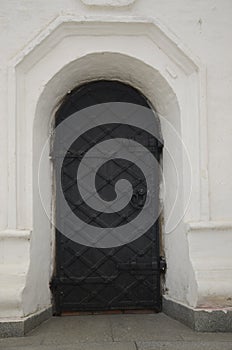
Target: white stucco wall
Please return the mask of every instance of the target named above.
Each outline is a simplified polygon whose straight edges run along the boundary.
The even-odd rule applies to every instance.
[[[31,149],[25,148],[24,139],[17,144],[19,132],[23,135],[33,129],[33,117],[28,125],[32,125],[31,129],[23,130],[26,117],[41,110],[50,112],[46,120],[48,124],[56,104],[68,89],[85,80],[85,76],[78,77],[71,82],[72,72],[65,68],[69,62],[95,51],[100,52],[105,49],[137,57],[161,71],[163,59],[169,66],[168,71],[162,73],[174,92],[170,97],[175,96],[181,107],[181,121],[186,116],[191,124],[191,117],[183,113],[184,109],[195,98],[200,100],[195,105],[197,110],[202,97],[203,103],[200,108],[198,131],[205,130],[206,134],[205,143],[199,151],[194,143],[198,135],[191,135],[192,125],[178,124],[178,118],[172,118],[171,109],[166,114],[179,133],[192,137],[191,161],[204,163],[193,176],[194,188],[186,218],[173,235],[166,235],[164,241],[168,264],[166,284],[166,294],[171,298],[193,307],[222,307],[231,305],[232,284],[231,280],[232,270],[232,218],[231,209],[232,187],[232,165],[231,161],[232,137],[232,121],[230,117],[232,108],[232,52],[230,43],[232,39],[232,4],[230,0],[201,1],[187,0],[164,1],[144,0],[137,0],[129,6],[88,6],[79,0],[26,1],[22,0],[7,1],[2,0],[0,12],[1,49],[0,62],[0,135],[1,163],[0,194],[2,204],[0,214],[0,281],[0,317],[20,317],[48,306],[50,302],[48,283],[52,265],[51,252],[52,237],[45,234],[50,227],[45,215],[40,223],[43,230],[39,233],[33,226],[33,214],[26,199],[33,191],[33,185],[30,181],[30,167],[20,168],[21,179],[18,180],[17,205],[13,205],[12,195],[15,184],[14,178],[9,177],[9,168],[14,167],[14,156],[12,140],[15,136],[18,154],[22,163],[31,156],[33,140],[31,138]],[[149,21],[161,26],[177,47],[184,48],[182,56],[175,58],[175,65],[171,61],[176,51],[170,48],[166,42],[158,52],[149,41],[145,46],[145,40],[133,38],[128,45],[123,44],[123,40],[105,34],[104,45],[98,39],[82,41],[80,47],[73,49],[70,42],[61,42],[61,46],[54,48],[54,40],[43,46],[40,34],[52,32],[52,24],[60,16],[74,18],[121,21]],[[140,78],[139,74],[146,72],[145,67],[136,73],[132,61],[125,65],[128,74],[119,71],[118,65],[108,68],[109,71],[115,70],[116,77],[129,81],[139,88],[163,111],[166,99],[162,96],[168,97],[168,90],[154,90],[155,75],[151,84],[148,73]],[[177,68],[178,58],[191,72],[192,56],[207,73],[206,78],[202,80],[205,85],[197,90],[198,98],[190,91],[189,96],[190,101],[184,100],[182,91],[185,83],[185,74]],[[48,98],[48,104],[38,104],[49,92],[48,86],[55,87],[54,82],[62,84]],[[95,70],[91,71],[91,61],[97,68],[96,61],[89,59],[89,78],[103,75]],[[25,95],[26,105],[14,104],[14,86],[17,86],[16,97],[19,101]],[[25,111],[25,117],[13,130],[12,121],[16,115],[24,115]],[[32,288],[39,288],[41,282],[40,277],[46,285],[38,296],[33,295]],[[41,48],[41,56],[34,57],[30,50],[33,45]],[[18,85],[12,82],[12,64],[17,65],[16,78]],[[40,261],[32,261],[36,254],[42,257]],[[188,81],[189,86],[195,85],[194,77]],[[34,134],[35,138],[43,139],[46,135]],[[71,67],[78,73],[79,63]],[[25,189],[24,176],[29,179]],[[48,131],[44,125],[39,132]],[[191,52],[185,62],[185,53]],[[36,192],[32,197],[39,201]],[[103,69],[99,60],[99,72]],[[42,208],[38,206],[37,211],[42,213]],[[178,79],[174,78],[177,70]],[[193,151],[195,146],[196,160]],[[39,243],[43,237],[43,245]]]

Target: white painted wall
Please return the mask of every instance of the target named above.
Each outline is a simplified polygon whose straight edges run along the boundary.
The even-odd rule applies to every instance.
[[[164,235],[165,251],[169,262],[166,281],[167,296],[192,307],[221,307],[231,305],[230,297],[232,292],[232,261],[231,257],[232,239],[232,220],[231,209],[232,187],[232,165],[231,161],[232,137],[232,120],[230,116],[232,108],[232,52],[230,43],[232,38],[232,4],[230,0],[206,0],[202,1],[186,0],[137,0],[129,6],[88,6],[79,0],[39,0],[35,1],[17,0],[12,1],[2,0],[0,12],[1,49],[0,62],[0,133],[1,165],[0,194],[2,204],[0,214],[0,317],[20,317],[47,307],[50,303],[48,283],[52,267],[51,248],[52,236],[49,221],[43,211],[36,186],[36,170],[40,148],[49,132],[50,122],[56,105],[65,93],[82,81],[103,76],[103,70],[106,78],[114,77],[131,83],[146,95],[157,109],[175,128],[183,137],[188,150],[193,168],[193,189],[188,212],[172,234]],[[165,217],[167,221],[175,180],[168,158],[164,153],[164,165],[168,194],[165,201]],[[184,185],[183,198],[188,197],[188,178],[184,160],[176,154],[183,177]],[[89,28],[80,26],[80,20],[96,23],[96,37]],[[172,147],[173,139],[163,125],[164,141]],[[102,51],[121,53],[115,61],[112,56],[99,56]],[[120,26],[98,25],[99,21],[121,22]],[[180,197],[174,217],[179,216],[183,202]],[[50,188],[48,183],[48,205],[50,205]],[[48,179],[50,175],[49,161],[47,167]],[[124,22],[133,22],[129,27]],[[62,27],[62,20],[68,24]],[[141,22],[148,23],[141,28]],[[145,37],[140,36],[142,32],[146,33]],[[14,141],[16,150],[15,160]]]

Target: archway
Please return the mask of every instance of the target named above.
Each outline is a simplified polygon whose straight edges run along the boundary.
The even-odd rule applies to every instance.
[[[180,218],[183,213],[182,191],[180,191],[178,199],[176,202],[176,191],[173,191],[173,186],[177,183],[176,166],[178,167],[181,179],[183,175],[182,170],[182,145],[178,143],[164,120],[167,120],[177,131],[181,132],[179,107],[176,98],[175,94],[160,73],[148,65],[134,58],[120,54],[114,53],[98,53],[88,55],[68,64],[51,79],[40,96],[36,111],[36,116],[34,124],[34,149],[33,153],[34,193],[33,201],[34,211],[34,238],[37,242],[34,246],[35,252],[31,253],[32,258],[30,270],[28,276],[28,285],[31,285],[30,278],[34,279],[36,275],[40,280],[44,280],[44,296],[47,301],[50,300],[49,281],[51,277],[53,269],[54,243],[54,230],[51,231],[50,222],[54,222],[53,217],[54,213],[51,209],[52,197],[52,187],[51,162],[49,159],[49,147],[45,152],[46,161],[43,165],[42,180],[44,183],[45,202],[41,207],[41,195],[38,190],[37,183],[39,163],[42,151],[52,129],[52,125],[54,122],[54,115],[64,96],[69,91],[84,82],[99,79],[115,79],[129,84],[133,86],[143,93],[151,102],[160,118],[161,127],[165,143],[163,166],[166,190],[167,195],[165,197],[161,194],[164,210],[164,222],[166,222],[175,203],[175,208],[174,217]],[[175,249],[166,251],[169,261],[176,260],[176,256],[180,255],[180,248],[182,256],[187,255],[187,243],[182,231],[179,227],[175,235],[166,236],[166,248],[170,243]],[[181,275],[188,266],[176,263],[169,267],[170,283],[172,283],[173,273]],[[41,257],[43,257],[43,265],[47,264],[46,270],[46,274],[32,263],[38,253],[39,245],[43,251]],[[168,153],[167,149],[175,146],[176,150],[174,164]],[[178,247],[178,239],[182,239],[182,248]],[[44,206],[49,217],[44,213]],[[34,301],[35,296],[32,296],[32,305]],[[41,244],[41,238],[43,234],[43,244]],[[50,245],[52,244],[52,253],[51,255]],[[25,297],[26,295],[27,287],[24,292]],[[117,61],[117,66],[113,63]],[[175,286],[177,280],[175,276]],[[165,114],[165,118],[161,117]]]
[[[46,203],[41,203],[40,190],[38,186],[38,173],[41,155],[45,144],[52,135],[54,115],[64,96],[76,86],[89,81],[99,79],[118,80],[133,86],[144,94],[148,98],[159,117],[165,145],[163,156],[163,166],[166,190],[166,196],[160,191],[164,209],[164,215],[163,226],[169,221],[179,224],[178,228],[173,225],[172,235],[165,235],[165,252],[168,264],[166,283],[168,293],[172,298],[194,305],[196,298],[196,287],[188,252],[188,243],[186,238],[183,212],[188,196],[189,178],[183,157],[182,138],[194,155],[192,165],[197,177],[199,173],[199,161],[195,148],[193,149],[187,130],[194,130],[197,135],[198,117],[194,100],[192,109],[184,103],[186,90],[182,88],[186,81],[191,81],[190,88],[192,95],[196,92],[196,73],[194,64],[187,65],[186,69],[175,67],[180,75],[177,81],[170,75],[168,70],[163,72],[159,58],[142,50],[131,53],[128,45],[118,48],[118,52],[112,51],[110,40],[99,43],[98,51],[88,50],[79,55],[75,50],[68,51],[72,56],[66,54],[60,55],[61,46],[68,40],[68,45],[73,40],[75,36],[67,36],[54,46],[54,50],[43,51],[47,46],[48,42],[44,41],[41,47],[36,48],[40,54],[44,54],[44,59],[40,60],[33,50],[17,65],[16,74],[17,78],[16,85],[22,95],[17,95],[16,103],[17,107],[17,117],[15,123],[21,127],[17,129],[17,162],[10,164],[10,181],[17,175],[16,185],[12,186],[9,195],[9,204],[14,210],[8,227],[27,228],[31,231],[30,241],[24,241],[23,248],[26,252],[25,258],[27,269],[25,275],[25,283],[21,293],[20,315],[27,315],[51,307],[51,295],[49,285],[54,266],[54,236],[52,202],[53,195],[51,159],[49,153],[51,149],[45,149],[45,162],[41,179],[44,184],[43,190]],[[199,197],[198,182],[195,180],[192,205],[188,213],[193,220],[198,215],[195,204]],[[182,187],[178,185],[176,169],[179,173],[179,179],[184,179]],[[169,154],[168,149],[175,150],[172,158]],[[188,64],[183,57],[183,65]],[[26,85],[25,89],[21,89],[22,84]],[[37,289],[40,293],[32,293]],[[189,123],[194,127],[189,129]],[[192,115],[197,115],[195,120]],[[168,55],[165,60],[169,60]]]

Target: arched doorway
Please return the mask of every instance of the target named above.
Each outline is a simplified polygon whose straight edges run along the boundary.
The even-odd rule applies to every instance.
[[[161,307],[160,282],[159,214],[160,210],[159,197],[159,162],[162,146],[159,140],[159,123],[146,98],[137,89],[118,81],[99,80],[85,84],[71,91],[64,99],[55,117],[56,135],[53,152],[56,180],[56,264],[51,286],[54,298],[56,314],[75,311],[90,311],[120,309],[154,309],[158,311]],[[97,236],[91,236],[93,230],[98,230]],[[91,188],[91,179],[94,184]]]
[[[141,91],[155,107],[160,122],[165,145],[162,156],[163,182],[160,195],[163,205],[162,233],[164,252],[167,259],[168,267],[165,279],[165,297],[193,307],[197,305],[199,287],[190,256],[191,250],[189,239],[188,222],[198,222],[207,212],[207,135],[204,122],[199,130],[199,121],[205,119],[204,100],[204,71],[192,57],[180,47],[168,30],[156,23],[137,23],[126,20],[121,22],[110,20],[110,26],[117,40],[117,47],[109,32],[109,23],[104,18],[100,21],[85,20],[76,18],[68,19],[62,16],[49,24],[45,31],[19,53],[11,63],[9,89],[13,92],[9,107],[12,113],[9,119],[10,126],[9,171],[9,206],[11,213],[8,227],[19,235],[22,228],[26,228],[32,239],[18,240],[17,247],[22,251],[23,263],[27,265],[25,282],[20,297],[20,308],[15,304],[16,294],[12,294],[13,315],[25,316],[50,309],[52,300],[49,286],[54,269],[55,217],[53,207],[54,195],[52,164],[50,154],[50,142],[53,137],[53,127],[54,115],[60,102],[67,92],[86,82],[101,79],[118,80],[126,82]],[[191,187],[189,183],[192,177],[189,173],[188,158],[182,143],[184,143],[189,153],[194,180]],[[132,47],[131,40],[135,40],[137,44]],[[189,188],[191,192],[191,201],[189,202]],[[182,185],[178,186],[178,176]],[[145,41],[143,33],[148,34]],[[90,35],[94,36],[94,45]]]

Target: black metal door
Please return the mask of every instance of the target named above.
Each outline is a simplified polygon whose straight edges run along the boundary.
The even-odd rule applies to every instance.
[[[51,285],[54,297],[56,314],[69,311],[89,311],[119,309],[137,309],[150,308],[160,310],[161,305],[160,296],[159,226],[158,216],[159,204],[159,175],[157,166],[150,170],[153,185],[152,195],[148,190],[148,183],[146,176],[133,159],[139,159],[139,164],[146,168],[151,167],[153,157],[159,163],[160,149],[160,143],[151,133],[133,123],[133,118],[117,119],[116,112],[111,110],[109,103],[121,102],[118,112],[123,114],[123,106],[132,106],[136,114],[139,107],[146,107],[152,113],[145,97],[132,87],[117,81],[96,81],[84,85],[74,90],[66,96],[56,115],[56,128],[61,126],[68,117],[74,116],[75,123],[69,128],[64,126],[58,137],[56,132],[53,152],[56,180],[56,189],[61,182],[61,193],[56,190],[56,266]],[[95,173],[95,186],[97,194],[104,201],[109,202],[115,200],[116,194],[115,186],[123,179],[127,181],[127,187],[121,187],[122,197],[122,206],[114,212],[111,206],[108,212],[93,209],[87,200],[92,201],[96,194],[85,188],[84,180],[92,176],[93,169],[100,160],[102,164]],[[85,244],[89,226],[103,230],[102,243],[93,245],[90,237],[89,244]],[[138,219],[143,210],[156,210],[156,219],[150,228]],[[88,170],[79,179],[77,175],[86,154],[91,158],[91,149],[96,146],[98,156],[92,156]],[[121,235],[121,241],[115,244],[115,236],[105,244],[106,235],[114,234],[114,229],[128,227],[125,234],[131,235],[129,239]],[[86,114],[84,122],[80,125],[77,114],[81,111],[85,113],[87,107],[98,105],[98,115]],[[60,203],[63,199],[82,225],[78,227],[72,223],[69,214]],[[124,198],[128,190],[128,181],[131,185],[131,196],[127,204],[122,208]],[[110,113],[114,113],[113,122],[101,123],[101,113],[106,115],[106,122]],[[120,151],[127,152],[128,147],[132,147],[130,160],[120,155]],[[64,145],[64,141],[74,135],[74,141],[68,148]],[[153,113],[153,127],[158,131],[158,123]],[[151,161],[147,161],[142,152],[149,151]],[[107,142],[115,142],[116,150],[107,146]],[[122,147],[117,147],[117,140],[124,142]],[[83,240],[74,238],[76,234],[80,234]],[[136,149],[136,144],[142,145],[141,150]],[[104,152],[98,146],[105,144]],[[87,191],[87,195],[83,198],[83,191]],[[103,159],[96,160],[101,154]],[[138,224],[132,224],[136,218]],[[143,121],[144,115],[139,116]],[[153,207],[149,204],[153,200]],[[80,137],[75,137],[76,132]],[[151,164],[142,164],[146,162]]]

